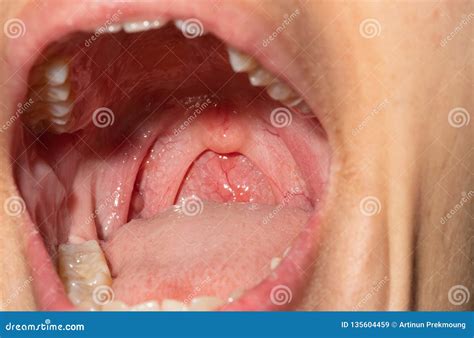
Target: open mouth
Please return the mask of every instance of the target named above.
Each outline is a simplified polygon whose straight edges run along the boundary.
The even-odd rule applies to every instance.
[[[324,130],[303,94],[280,73],[267,69],[256,54],[250,56],[243,40],[222,39],[212,34],[225,35],[217,19],[205,14],[188,19],[193,13],[166,11],[150,4],[116,4],[104,6],[95,7],[99,17],[93,20],[82,15],[59,34],[44,37],[47,28],[35,35],[44,47],[25,72],[28,83],[18,87],[17,94],[29,106],[22,116],[23,126],[13,147],[15,178],[31,219],[27,225],[28,257],[32,270],[37,301],[40,309],[119,310],[273,310],[298,309],[315,255],[318,221],[327,183],[329,168],[329,147]],[[71,10],[66,3],[54,10]],[[95,31],[90,21],[102,24]]]

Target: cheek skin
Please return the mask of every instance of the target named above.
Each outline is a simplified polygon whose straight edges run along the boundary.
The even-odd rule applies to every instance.
[[[18,216],[12,216],[7,214],[3,206],[0,210],[0,256],[2,260],[0,267],[0,309],[9,310],[33,310],[35,307],[31,285],[31,277],[28,266],[25,260],[24,249],[24,239],[20,231],[24,221],[25,212]],[[12,170],[9,158],[10,148],[12,133],[4,132],[0,132],[0,151],[2,159],[0,161],[0,200],[2,205],[9,198],[13,196],[18,196],[18,192],[15,187],[11,174]],[[5,34],[0,34],[0,52],[1,56],[0,69],[0,77],[2,85],[0,87],[0,102],[8,102],[6,90],[6,65],[3,63],[7,39]],[[14,17],[27,1],[18,1],[14,2],[6,0],[0,1],[0,22],[4,22],[10,18]],[[5,122],[9,113],[4,105],[0,105],[1,125]]]

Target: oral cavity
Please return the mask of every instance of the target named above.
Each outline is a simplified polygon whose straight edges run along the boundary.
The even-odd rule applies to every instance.
[[[84,117],[79,115],[77,106],[80,105],[80,96],[84,97],[84,91],[90,85],[90,81],[82,86],[70,83],[70,78],[73,72],[69,69],[78,63],[77,59],[86,58],[82,55],[77,56],[77,52],[66,49],[61,52],[64,57],[43,62],[34,67],[30,77],[30,81],[32,85],[27,96],[33,98],[35,104],[24,118],[26,122],[33,130],[40,132],[45,130],[56,133],[73,132],[83,127],[83,123],[76,123],[80,121],[84,122]],[[248,74],[249,83],[255,87],[264,87],[269,97],[277,101],[297,114],[310,115],[311,110],[301,97],[283,81],[279,79],[268,71],[251,56],[231,47],[227,48],[229,63],[235,73],[243,72]],[[162,18],[158,19],[128,22],[121,24],[116,24],[108,27],[107,34],[140,33],[165,29],[169,31],[168,20]],[[184,20],[176,20],[174,25],[186,35],[186,30],[191,28]],[[203,27],[198,27],[199,32],[199,36],[206,34]],[[101,71],[109,66],[108,63],[102,66]],[[113,44],[109,48],[121,47]],[[102,51],[108,46],[102,46]],[[102,44],[98,40],[97,45]],[[57,51],[53,48],[49,49]]]
[[[317,206],[324,182],[320,175],[328,166],[322,135],[315,132],[319,125],[308,117],[310,108],[295,91],[261,66],[254,58],[230,47],[226,48],[216,39],[208,35],[189,40],[163,19],[129,22],[112,26],[87,49],[82,46],[89,33],[76,33],[50,46],[44,54],[47,60],[37,64],[30,73],[30,94],[35,103],[30,111],[22,116],[25,122],[42,140],[38,144],[30,132],[24,134],[27,151],[20,151],[16,176],[30,214],[42,233],[51,255],[57,257],[58,272],[71,303],[84,310],[143,310],[148,311],[216,310],[236,301],[249,290],[276,273],[284,263],[294,239],[299,235]],[[104,124],[94,116],[96,112],[109,114]],[[185,21],[176,21],[174,25],[185,32]],[[284,112],[283,124],[272,113]],[[37,186],[38,195],[27,193],[32,186]]]

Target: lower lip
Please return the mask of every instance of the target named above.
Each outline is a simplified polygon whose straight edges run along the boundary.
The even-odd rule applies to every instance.
[[[319,215],[316,211],[309,220],[307,224],[295,242],[289,254],[272,274],[255,287],[249,290],[239,299],[222,307],[222,311],[270,311],[295,309],[298,303],[304,295],[303,291],[310,273],[310,268],[315,257],[317,249],[319,222]],[[28,215],[25,225],[25,233],[28,234],[26,245],[26,255],[30,265],[35,297],[39,310],[46,311],[71,311],[76,309],[68,299],[63,285],[54,267],[52,260],[45,247],[43,239]]]

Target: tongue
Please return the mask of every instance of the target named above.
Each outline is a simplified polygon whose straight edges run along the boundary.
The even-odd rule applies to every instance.
[[[289,191],[281,200],[278,194],[278,188],[248,157],[237,153],[221,155],[209,150],[198,157],[191,166],[181,185],[175,205],[145,219],[141,218],[150,211],[143,203],[131,203],[140,207],[130,212],[137,218],[118,229],[104,246],[114,277],[114,288],[117,298],[129,304],[135,304],[151,300],[175,299],[186,303],[198,296],[216,296],[224,300],[236,292],[250,288],[269,275],[272,258],[281,257],[308,219],[311,206],[302,191]],[[140,193],[136,191],[134,200],[140,197]],[[143,185],[138,191],[150,189]],[[145,169],[142,175],[149,178]]]
[[[117,298],[129,304],[136,304],[148,300],[170,298],[186,302],[197,296],[216,296],[225,300],[235,291],[250,288],[270,274],[270,262],[273,257],[282,255],[300,231],[309,216],[308,212],[296,207],[292,207],[285,203],[277,206],[266,206],[255,204],[233,202],[227,203],[202,202],[193,213],[174,206],[150,219],[134,220],[121,227],[104,247],[114,277],[113,288]]]

